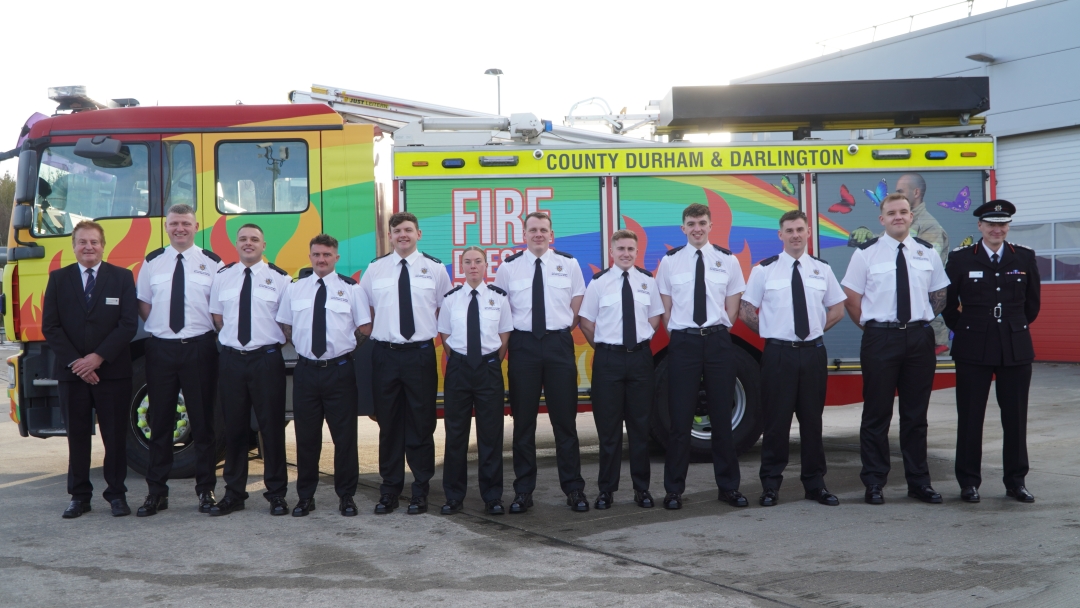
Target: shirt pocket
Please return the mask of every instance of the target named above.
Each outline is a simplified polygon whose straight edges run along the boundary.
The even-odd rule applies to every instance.
[[[352,331],[352,319],[351,315],[352,309],[350,303],[331,299],[326,301],[327,318],[328,324],[331,324],[336,329]]]
[[[891,261],[872,265],[868,268],[869,276],[866,291],[870,291],[875,287],[895,290],[895,262]]]
[[[610,306],[621,303],[621,293],[615,292],[616,293],[611,293],[600,298],[599,302],[599,306],[602,308]]]
[[[672,296],[683,296],[688,294],[692,294],[694,288],[695,274],[691,272],[672,274],[669,280],[672,288]]]
[[[263,318],[273,318],[276,314],[278,306],[278,293],[268,289],[256,288],[252,291],[255,298],[266,303],[262,305],[252,304],[253,315]]]
[[[569,289],[571,286],[571,279],[567,276],[549,276],[547,278],[546,286],[559,289]]]
[[[771,280],[766,282],[765,288],[767,291],[771,291],[782,290],[790,287],[790,281],[783,279],[776,280]]]
[[[397,288],[398,278],[381,278],[372,281],[372,296],[373,300],[372,305],[376,309],[391,305],[396,307]]]
[[[187,276],[188,282],[208,289],[212,285],[213,277],[204,274],[196,273],[189,273]]]
[[[167,301],[170,299],[171,289],[169,285],[172,279],[172,274],[161,273],[161,274],[152,275],[150,279],[152,302],[162,301]]]
[[[219,291],[218,296],[219,301],[225,302],[226,301],[230,301],[238,298],[240,294],[241,288],[234,288],[232,289],[227,289]]]
[[[509,284],[509,289],[511,293],[519,292],[525,290],[531,290],[532,282],[532,278],[528,279],[522,279],[511,281]]]
[[[912,278],[915,279],[915,286],[920,288],[920,292],[924,290],[928,291],[930,281],[933,271],[933,265],[929,260],[923,259],[914,259],[910,261]]]

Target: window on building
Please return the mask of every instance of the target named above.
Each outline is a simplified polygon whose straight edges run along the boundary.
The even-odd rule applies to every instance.
[[[1009,241],[1030,247],[1036,251],[1036,258],[1042,282],[1080,282],[1080,222],[1076,221],[1067,222],[1051,222],[1011,226],[1008,237]]]
[[[216,171],[217,209],[224,214],[264,213],[295,213],[307,210],[309,197],[308,182],[308,153],[306,142],[291,140],[255,141],[243,142],[223,142],[217,146]]]

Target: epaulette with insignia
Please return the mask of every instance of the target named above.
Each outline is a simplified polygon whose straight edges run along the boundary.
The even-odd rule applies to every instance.
[[[421,252],[423,256],[424,257],[438,264],[444,264],[439,259],[432,256],[424,252]]]
[[[934,246],[930,243],[924,240],[917,237],[912,237],[914,241],[926,247],[933,249]]]
[[[268,266],[273,270],[284,276],[289,276],[287,272],[279,267],[269,262]]]
[[[488,284],[487,286],[490,290],[494,291],[499,294],[505,296],[507,296],[507,292],[493,284]]]
[[[149,262],[153,260],[163,254],[166,248],[160,248],[148,253],[145,257],[145,262]]]
[[[223,272],[228,269],[236,265],[237,263],[238,262],[233,262],[225,265],[217,271],[219,273]]]
[[[732,255],[731,251],[718,245],[712,244],[714,245],[712,245],[714,249],[722,252],[728,255]]]
[[[610,268],[609,268],[602,270],[594,274],[592,278],[594,280],[598,279],[610,270]]]
[[[502,259],[502,263],[505,263],[513,261],[519,258],[523,255],[524,251],[520,251],[507,257]]]
[[[956,252],[964,250],[968,248],[974,247],[974,243],[968,245],[964,245],[957,247],[951,251]]]
[[[876,237],[866,241],[858,246],[859,249],[867,249],[877,243],[879,239]]]
[[[819,262],[823,263],[824,264],[829,265],[828,261],[816,256],[809,256],[811,257]]]
[[[373,263],[384,258],[388,256],[394,252],[390,252],[388,253],[377,257],[373,259],[372,259],[370,263]]]
[[[646,276],[652,277],[653,275],[652,273],[648,271],[643,268],[635,266],[636,269],[643,274],[648,275]]]
[[[454,293],[462,289],[463,285],[463,284],[457,286],[453,288],[445,294],[444,293],[444,298],[449,296]]]
[[[686,246],[684,244],[683,246],[679,246],[671,249],[666,252],[664,256],[671,256],[675,254],[681,250]]]
[[[348,276],[340,273],[336,273],[340,280],[345,283],[349,285],[356,285],[357,283],[355,280]]]
[[[764,259],[758,263],[762,266],[767,266],[779,260],[779,255],[775,255]]]
[[[208,258],[215,262],[222,262],[221,258],[217,254],[210,250],[202,249],[202,253]]]
[[[312,275],[313,273],[313,268],[307,267],[299,270],[297,279],[302,279]]]
[[[574,256],[568,253],[553,249],[551,250],[556,254],[570,259],[574,259]]]

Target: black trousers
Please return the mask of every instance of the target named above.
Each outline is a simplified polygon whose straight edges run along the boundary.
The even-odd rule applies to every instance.
[[[149,405],[147,416],[151,432],[148,469],[145,477],[151,495],[168,496],[167,481],[173,465],[173,433],[176,422],[178,396],[182,390],[196,456],[196,494],[209,492],[215,489],[217,460],[214,426],[214,404],[216,391],[218,354],[216,341],[211,333],[188,343],[150,338],[146,346],[146,374]]]
[[[956,398],[958,418],[955,470],[957,481],[961,487],[972,486],[979,487],[981,483],[982,440],[986,406],[992,379],[995,385],[997,400],[1000,408],[1003,433],[1003,483],[1008,490],[1023,486],[1029,467],[1026,439],[1028,400],[1031,377],[1031,365],[993,366],[956,362]]]
[[[593,362],[592,391],[593,416],[599,439],[599,465],[598,486],[600,492],[614,492],[618,490],[621,471],[623,442],[623,425],[625,421],[629,444],[631,479],[634,490],[647,491],[650,485],[650,460],[648,450],[648,427],[655,386],[652,352],[647,348],[632,352],[601,349],[596,349]]]
[[[515,493],[531,493],[535,490],[537,473],[535,439],[536,424],[542,391],[556,442],[556,457],[561,489],[565,493],[583,490],[585,486],[580,470],[580,453],[576,427],[577,405],[577,369],[574,357],[574,341],[570,332],[548,333],[539,341],[532,333],[516,330],[511,333],[509,344],[508,373],[511,409],[514,420],[513,433],[513,461],[516,479],[514,485]]]
[[[296,490],[300,500],[314,498],[318,483],[324,421],[329,428],[334,447],[334,482],[336,494],[340,497],[354,496],[358,482],[357,410],[358,398],[354,366],[350,355],[322,367],[307,364],[301,360],[294,370],[293,391],[294,429],[297,447],[297,475]]]
[[[103,473],[107,486],[102,496],[109,501],[125,497],[127,490],[125,484],[127,471],[126,436],[132,388],[131,378],[99,380],[97,386],[81,381],[62,381],[58,383],[61,410],[66,429],[69,452],[67,486],[68,492],[74,500],[89,501],[93,495],[93,487],[89,477],[92,442],[93,412],[97,413],[98,425],[105,450]]]
[[[478,478],[481,496],[485,503],[502,498],[503,488],[503,461],[502,456],[504,405],[504,387],[501,362],[496,353],[485,357],[480,367],[474,369],[459,357],[451,356],[448,362],[444,383],[444,426],[446,434],[443,476],[443,488],[447,500],[463,501],[467,488],[467,455],[474,411],[477,426]]]
[[[783,473],[789,461],[790,431],[793,413],[798,418],[801,444],[801,481],[806,491],[823,488],[826,465],[822,434],[822,415],[826,396],[827,372],[827,354],[824,345],[797,348],[766,343],[761,362],[762,393],[764,405],[764,432],[762,442],[760,476],[763,489],[779,489],[783,480]]]
[[[668,360],[668,405],[670,417],[670,437],[665,463],[665,490],[669,493],[682,494],[685,490],[685,480],[690,458],[690,433],[699,399],[699,388],[704,377],[708,413],[712,424],[711,439],[715,481],[721,491],[738,490],[740,482],[740,472],[731,429],[731,414],[736,377],[735,347],[727,331],[720,331],[705,336],[676,332],[671,333]]]
[[[226,486],[226,495],[241,500],[249,498],[246,489],[248,474],[248,442],[251,428],[250,417],[253,408],[262,438],[262,457],[264,469],[265,498],[284,497],[287,492],[287,475],[285,451],[285,393],[286,387],[285,366],[280,345],[243,354],[226,348],[219,358],[220,385],[219,389],[225,422],[226,452],[223,476]]]
[[[885,485],[891,466],[888,433],[893,414],[894,395],[899,395],[900,444],[907,483],[910,487],[931,484],[927,460],[927,412],[936,364],[934,331],[927,322],[918,322],[920,326],[913,329],[866,328],[862,338],[860,355],[862,368],[864,405],[860,433],[862,464],[861,479],[865,485]]]
[[[406,460],[414,478],[411,489],[413,497],[427,496],[431,479],[434,474],[435,448],[433,435],[436,425],[436,405],[438,372],[433,341],[426,341],[416,348],[393,348],[386,342],[375,342],[373,356],[373,395],[376,415],[379,426],[379,466],[382,479],[379,493],[399,495],[403,492]]]

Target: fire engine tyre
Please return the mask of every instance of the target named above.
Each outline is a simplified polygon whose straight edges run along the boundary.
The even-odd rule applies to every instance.
[[[761,436],[763,427],[763,416],[760,389],[760,367],[755,358],[741,348],[736,348],[737,379],[733,401],[731,421],[736,452],[741,454],[753,446]],[[654,442],[660,447],[666,449],[669,441],[670,421],[668,406],[668,359],[664,358],[656,368],[656,379],[653,411],[650,417],[651,435]],[[703,385],[699,393],[699,403],[691,433],[691,459],[696,462],[711,462],[711,426],[705,404],[705,390]]]
[[[129,421],[127,437],[127,451],[128,467],[137,474],[145,476],[149,463],[149,444],[144,428],[146,418],[147,390],[145,375],[145,357],[133,360],[132,401],[129,407]],[[177,408],[177,423],[174,429],[174,460],[169,479],[190,478],[195,476],[196,458],[194,451],[194,444],[187,421],[186,409],[183,405],[182,393]],[[219,399],[215,394],[214,420],[215,446],[218,464],[224,459],[225,444],[224,435],[224,421]]]

